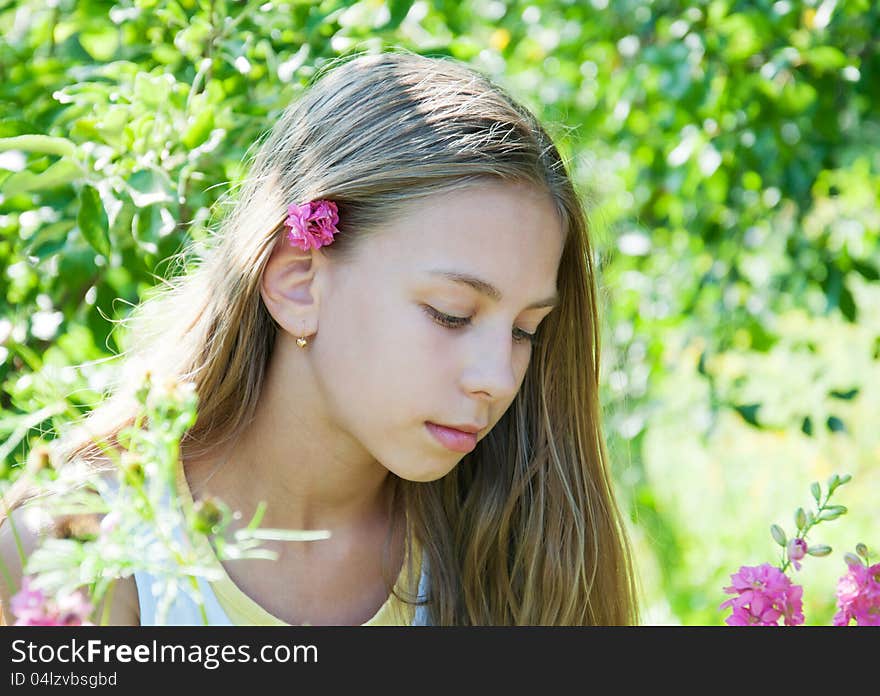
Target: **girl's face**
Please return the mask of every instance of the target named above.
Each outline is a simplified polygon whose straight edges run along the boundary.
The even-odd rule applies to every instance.
[[[529,337],[552,310],[558,270],[564,242],[562,225],[549,194],[523,184],[492,182],[428,198],[382,232],[365,241],[351,264],[328,265],[328,278],[321,295],[317,332],[311,339],[312,364],[334,426],[360,443],[379,463],[403,479],[425,482],[437,479],[451,471],[477,439],[482,439],[508,409],[522,384],[533,351]],[[480,427],[470,443],[468,437],[428,425]]]

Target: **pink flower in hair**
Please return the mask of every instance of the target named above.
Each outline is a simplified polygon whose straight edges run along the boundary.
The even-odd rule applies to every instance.
[[[301,205],[293,204],[288,205],[288,215],[285,224],[290,228],[287,233],[287,237],[290,243],[305,251],[327,245],[333,242],[339,220],[336,202],[325,200],[320,200],[305,203]]]

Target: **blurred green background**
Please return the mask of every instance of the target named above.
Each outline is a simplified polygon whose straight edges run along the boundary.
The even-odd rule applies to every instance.
[[[837,472],[855,477],[831,501],[848,506],[849,514],[816,528],[807,541],[834,546],[829,558],[807,558],[795,581],[803,584],[806,624],[830,624],[836,578],[845,572],[842,555],[860,541],[880,549],[880,426],[880,243],[880,112],[880,9],[870,0],[651,2],[647,0],[412,2],[408,1],[236,2],[228,0],[0,2],[0,482],[13,480],[33,443],[99,401],[114,367],[104,359],[121,350],[117,321],[170,269],[166,261],[188,238],[202,239],[223,209],[220,200],[241,178],[249,149],[326,60],[351,52],[401,46],[428,55],[453,55],[494,78],[539,115],[559,143],[589,207],[600,273],[604,327],[603,402],[617,488],[630,519],[645,596],[645,624],[723,624],[723,587],[740,565],[779,561],[769,524],[794,531],[793,511],[813,504],[808,485]]]

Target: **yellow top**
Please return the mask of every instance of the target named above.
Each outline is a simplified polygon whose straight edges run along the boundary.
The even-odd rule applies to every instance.
[[[231,579],[203,536],[196,534],[197,542],[207,546],[212,560],[220,575],[219,579],[209,583],[219,603],[233,624],[238,625],[290,625],[267,611],[238,587]],[[374,615],[362,626],[390,626],[411,625],[414,618],[415,606],[402,601],[391,594]],[[418,571],[421,567],[421,550],[413,539],[414,568],[417,573],[409,574],[409,544],[395,588],[402,590],[415,594],[419,577]],[[189,512],[194,504],[182,466],[178,466],[177,475],[178,490],[185,510]]]

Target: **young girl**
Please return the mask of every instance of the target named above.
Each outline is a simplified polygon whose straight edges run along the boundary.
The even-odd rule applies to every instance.
[[[614,498],[601,427],[598,396],[599,346],[596,288],[584,212],[556,147],[532,114],[481,75],[456,62],[397,51],[347,60],[335,66],[283,113],[262,144],[234,207],[202,262],[138,308],[127,362],[130,379],[88,417],[87,432],[110,441],[133,420],[135,379],[144,371],[194,383],[199,399],[198,419],[181,441],[180,489],[185,505],[215,495],[248,520],[261,500],[267,503],[265,527],[330,530],[326,541],[274,542],[279,559],[224,562],[222,580],[204,584],[209,623],[265,624],[614,625],[638,623],[634,569],[621,515]],[[121,581],[113,596],[111,623],[149,625],[157,619],[149,574],[142,572]],[[101,463],[100,451],[86,436],[65,442],[65,458]],[[7,565],[20,574],[8,523],[0,531],[0,548]],[[201,623],[182,597],[168,623]]]

